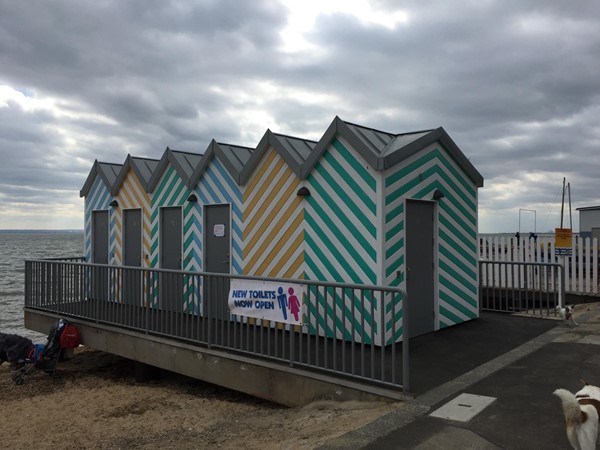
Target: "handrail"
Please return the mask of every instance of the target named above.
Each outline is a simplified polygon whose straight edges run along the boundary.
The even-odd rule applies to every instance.
[[[407,293],[399,287],[285,278],[121,266],[83,262],[76,258],[26,259],[26,307],[55,312],[94,322],[119,326],[152,334],[266,358],[287,363],[291,366],[305,367],[390,387],[401,388],[408,395],[410,385]],[[305,297],[305,322],[299,330],[288,324],[273,327],[265,322],[231,314],[226,305],[232,279],[285,283],[296,283],[307,286]],[[402,352],[402,381],[398,381],[396,349]]]

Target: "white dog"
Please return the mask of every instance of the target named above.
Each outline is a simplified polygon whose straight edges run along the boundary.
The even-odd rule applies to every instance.
[[[574,325],[578,325],[577,324],[573,316],[574,314],[574,306],[568,306],[568,305],[564,307],[558,306],[556,308],[556,312],[561,319],[565,321],[571,321]]]
[[[600,404],[600,388],[589,385],[585,383],[584,388],[574,394],[564,389],[557,389],[554,392],[561,400],[566,422],[566,428],[568,440],[574,449],[579,450],[592,450],[596,448],[596,443],[598,431]]]

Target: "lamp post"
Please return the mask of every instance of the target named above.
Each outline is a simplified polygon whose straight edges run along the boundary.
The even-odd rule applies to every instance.
[[[528,212],[533,212],[534,214],[534,233],[536,233],[536,219],[537,211],[532,209],[519,209],[519,234],[520,236],[521,226],[521,214],[523,211]]]

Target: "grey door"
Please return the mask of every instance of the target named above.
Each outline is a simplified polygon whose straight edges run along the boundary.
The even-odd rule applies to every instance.
[[[230,205],[211,205],[205,207],[205,272],[230,274],[230,267],[231,244],[230,237]],[[206,316],[225,319],[229,317],[227,301],[229,290],[229,278],[210,277],[205,279],[204,298],[204,307]]]
[[[159,244],[160,268],[165,269],[178,270],[182,270],[182,211],[181,207],[166,207],[160,209],[160,223]],[[159,278],[159,307],[167,310],[181,312],[183,309],[183,275],[176,273],[162,273]]]
[[[92,211],[92,240],[93,244],[92,249],[92,262],[99,264],[108,264],[109,242],[108,211]]]
[[[141,209],[123,210],[123,228],[124,232],[123,241],[124,265],[134,267],[141,267],[142,257],[142,213]],[[142,276],[140,271],[128,269],[124,269],[123,276],[123,302],[129,304],[142,305],[141,292],[141,284]]]
[[[409,337],[413,337],[434,331],[434,209],[435,205],[431,202],[407,200],[406,216],[406,268],[408,303],[409,325]]]
[[[91,253],[92,263],[99,264],[108,264],[109,260],[109,215],[108,211],[92,211],[91,231],[92,235],[92,246]],[[108,300],[108,267],[93,267],[91,270],[90,283],[91,293],[90,297],[99,300]]]

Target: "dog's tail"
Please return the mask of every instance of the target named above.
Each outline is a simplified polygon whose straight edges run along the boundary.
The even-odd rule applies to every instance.
[[[575,395],[569,391],[565,389],[558,389],[554,391],[554,395],[558,396],[561,400],[564,414],[567,422],[571,422],[582,423],[587,420],[587,415],[582,411],[579,403]]]

